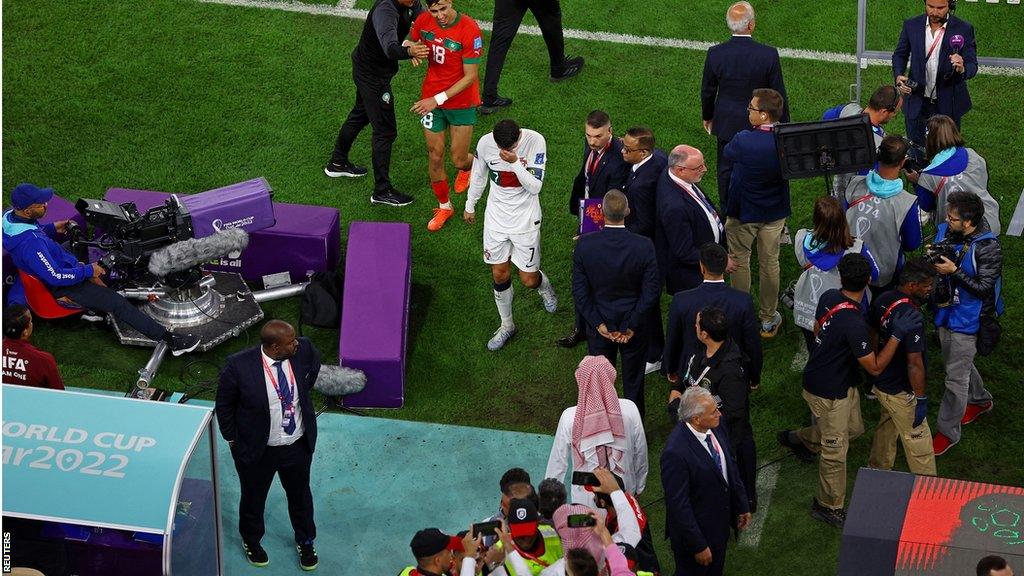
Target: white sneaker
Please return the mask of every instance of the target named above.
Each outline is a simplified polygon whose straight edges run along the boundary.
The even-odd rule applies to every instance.
[[[549,313],[555,313],[558,305],[558,299],[552,285],[547,291],[539,287],[537,291],[541,298],[545,309]]]
[[[492,351],[496,351],[502,348],[516,333],[516,329],[514,326],[507,328],[504,326],[500,326],[494,334],[487,344],[487,348]]]
[[[658,361],[653,363],[649,362],[646,363],[645,371],[645,375],[647,375],[660,371],[662,367],[662,362]]]
[[[792,239],[788,227],[788,225],[784,225],[783,233],[780,235],[779,242],[780,245],[792,245]]]

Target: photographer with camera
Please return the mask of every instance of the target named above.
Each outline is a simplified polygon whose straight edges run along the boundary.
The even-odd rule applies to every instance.
[[[994,350],[1000,331],[998,320],[1004,309],[1001,293],[1002,280],[1001,276],[1002,258],[999,242],[985,220],[985,207],[981,199],[971,192],[957,191],[947,197],[946,222],[938,226],[935,242],[928,252],[935,269],[940,275],[932,300],[945,367],[945,392],[941,402],[933,444],[935,455],[940,456],[961,439],[961,427],[993,409],[992,394],[987,390],[974,362],[975,354],[985,356]]]
[[[903,254],[921,247],[922,239],[917,199],[903,188],[900,172],[906,160],[908,146],[905,140],[897,136],[886,136],[878,149],[878,165],[866,175],[853,178],[846,190],[846,201],[848,205],[846,216],[852,234],[871,246],[874,261],[878,268],[878,277],[870,282],[872,297],[892,288],[903,262]]]
[[[999,205],[989,192],[987,162],[975,150],[966,146],[959,130],[951,118],[944,115],[936,115],[929,120],[925,148],[927,165],[919,172],[907,170],[907,179],[915,185],[915,191],[921,209],[927,213],[934,213],[936,224],[945,222],[947,197],[951,193],[957,191],[973,192],[981,199],[985,209],[985,219],[991,232],[997,236],[1001,233],[999,218]]]
[[[179,335],[173,333],[131,304],[121,295],[106,286],[100,277],[106,272],[99,263],[83,264],[53,239],[54,235],[65,232],[69,221],[62,221],[42,226],[37,221],[46,214],[48,201],[53,197],[53,188],[40,188],[30,183],[21,183],[14,189],[11,196],[13,209],[4,213],[2,218],[3,246],[11,255],[16,267],[34,276],[44,283],[54,298],[73,305],[112,314],[152,340],[168,342],[175,357],[194,350],[201,344],[200,338],[191,334]],[[9,297],[10,303],[27,303],[21,279],[16,276]]]
[[[898,115],[902,109],[903,99],[902,94],[892,85],[883,85],[875,90],[869,100],[867,107],[862,109],[856,101],[837,105],[825,111],[821,120],[831,120],[850,117],[862,114],[868,116],[871,124],[875,149],[879,147],[886,135],[883,126]],[[867,175],[865,171],[836,174],[833,181],[833,193],[838,199],[843,199],[847,186],[855,175]]]

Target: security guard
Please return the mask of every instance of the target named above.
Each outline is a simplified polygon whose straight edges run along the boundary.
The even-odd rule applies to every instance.
[[[392,146],[398,134],[391,80],[397,74],[399,60],[410,59],[419,60],[428,57],[429,48],[421,42],[413,43],[403,39],[407,36],[414,20],[424,10],[419,0],[377,0],[368,13],[360,39],[352,54],[354,83],[356,87],[355,103],[339,132],[331,159],[324,170],[328,177],[360,177],[367,174],[366,168],[353,165],[349,159],[349,153],[356,138],[367,123],[372,126],[372,162],[375,183],[371,202],[404,207],[412,202],[413,198],[393,189],[389,175]]]
[[[538,576],[540,572],[563,557],[562,541],[552,526],[539,524],[539,514],[533,500],[523,499],[514,499],[510,502],[507,520],[513,545],[525,561],[533,576]],[[508,574],[516,574],[513,566],[507,559],[505,568]],[[499,540],[497,547],[504,547]],[[498,566],[492,566],[492,570]]]
[[[454,573],[455,566],[453,566],[456,551],[478,550],[480,543],[480,537],[474,539],[472,533],[468,533],[461,538],[457,536],[448,536],[436,528],[428,528],[419,531],[415,534],[410,544],[413,555],[417,561],[417,566],[408,566],[400,572],[398,576],[443,576]],[[474,576],[476,572],[476,553],[464,553],[458,575],[463,576]]]

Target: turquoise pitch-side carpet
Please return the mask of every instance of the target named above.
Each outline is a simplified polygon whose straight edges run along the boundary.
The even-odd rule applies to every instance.
[[[542,479],[553,437],[533,434],[325,413],[318,420],[318,439],[311,475],[317,531],[316,547],[321,559],[316,573],[328,575],[357,574],[393,575],[412,562],[408,544],[416,529],[435,526],[451,534],[494,513],[498,505],[500,476],[513,465],[527,469],[536,485]],[[227,446],[220,438],[218,446],[225,574],[229,576],[300,574],[284,492],[276,481],[267,499],[266,534],[262,542],[270,558],[270,566],[255,569],[245,561],[237,529],[239,484]]]

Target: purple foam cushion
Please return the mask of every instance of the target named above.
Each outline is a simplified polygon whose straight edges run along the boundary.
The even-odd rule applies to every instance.
[[[411,272],[411,227],[406,223],[352,222],[350,227],[346,252],[346,269],[339,348],[342,365],[366,371],[367,387],[362,392],[345,398],[345,405],[356,407],[399,407],[403,402],[405,349]]]

